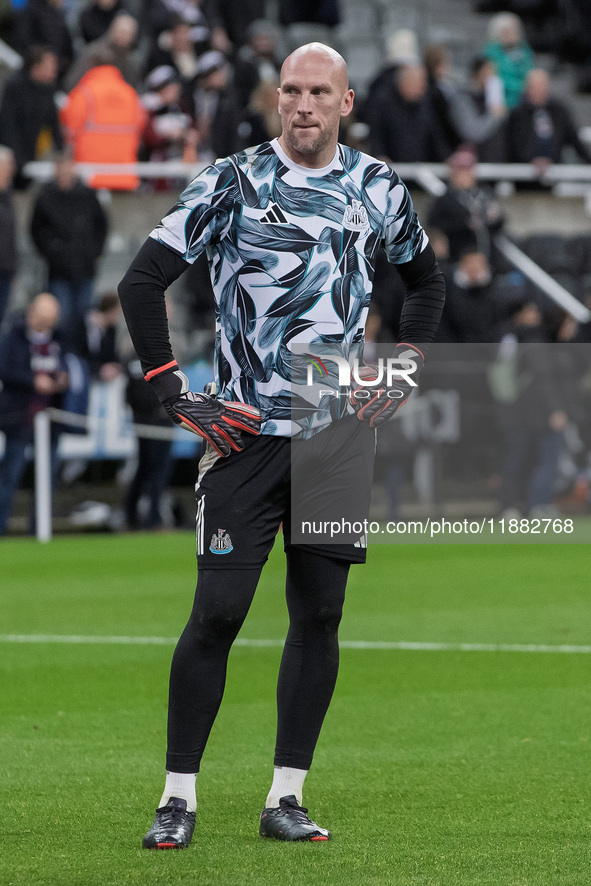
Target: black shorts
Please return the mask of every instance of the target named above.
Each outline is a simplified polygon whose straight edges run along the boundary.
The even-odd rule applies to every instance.
[[[284,547],[295,546],[352,562],[365,562],[367,540],[362,523],[368,519],[375,447],[375,432],[355,416],[347,416],[307,440],[267,435],[249,438],[244,449],[223,459],[209,448],[201,460],[197,486],[197,556],[199,566],[210,568],[258,568],[266,561],[279,529],[283,525]]]

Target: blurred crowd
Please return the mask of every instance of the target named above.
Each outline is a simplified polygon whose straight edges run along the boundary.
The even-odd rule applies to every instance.
[[[5,82],[0,106],[0,144],[13,149],[16,166],[16,187],[26,187],[25,164],[67,146],[76,162],[131,162],[139,160],[206,162],[277,135],[276,90],[281,63],[290,47],[284,25],[307,19],[335,26],[339,21],[339,3],[310,4],[302,1],[278,6],[277,22],[265,18],[265,0],[232,3],[221,0],[63,0],[29,0],[15,9],[3,4],[2,38],[23,57],[23,66]],[[541,174],[549,163],[562,161],[566,149],[582,163],[591,161],[588,148],[580,139],[569,103],[553,94],[549,73],[538,64],[522,18],[514,12],[494,12],[488,23],[488,40],[476,49],[468,65],[457,71],[451,51],[444,43],[422,46],[413,30],[398,30],[388,39],[385,64],[357,101],[355,115],[346,119],[340,139],[393,162],[443,162],[462,144],[469,143],[483,162],[532,162]],[[94,188],[133,189],[139,186],[137,176],[97,175],[89,182]],[[554,0],[544,0],[547,14],[554,9]],[[165,178],[156,187],[171,185]]]
[[[23,67],[5,79],[0,100],[0,383],[0,429],[7,439],[0,469],[0,535],[6,533],[12,498],[21,480],[36,412],[50,404],[84,414],[90,384],[123,378],[135,421],[145,425],[171,426],[140,372],[138,361],[123,330],[116,294],[96,291],[97,262],[105,250],[110,222],[99,190],[178,191],[184,182],[168,174],[141,182],[138,176],[101,170],[85,180],[77,174],[76,163],[127,163],[139,160],[203,163],[280,135],[276,92],[281,64],[289,48],[285,28],[298,21],[318,22],[330,29],[340,22],[339,3],[279,2],[274,22],[266,18],[266,0],[97,0],[30,0],[0,7],[0,37],[23,57]],[[548,23],[556,13],[554,0],[498,6],[495,0],[479,0],[473,8],[489,13],[488,40],[476,49],[467,69],[457,70],[448,45],[421,45],[413,30],[397,30],[388,41],[387,59],[344,123],[340,140],[391,162],[443,162],[448,169],[446,194],[433,199],[423,220],[447,281],[447,300],[438,339],[440,344],[589,343],[591,324],[579,324],[541,295],[522,274],[509,266],[494,244],[506,221],[494,191],[476,179],[477,162],[529,162],[541,180],[548,165],[570,159],[591,162],[568,101],[553,94],[549,71],[538,62],[537,51],[564,53],[562,37]],[[136,468],[124,500],[126,525],[156,528],[162,524],[161,499],[172,469],[170,440],[141,438]],[[182,310],[187,363],[208,355],[214,319],[207,265],[200,258],[185,275],[169,310]],[[44,289],[23,312],[9,312],[11,284],[18,267],[18,234],[13,189],[29,190],[31,208],[27,232],[46,269]],[[524,244],[525,249],[582,301],[589,301],[591,273],[590,242]],[[404,292],[398,272],[381,257],[376,271],[374,297],[367,330],[369,343],[395,341]],[[552,477],[564,448],[568,423],[576,422],[585,439],[581,466],[591,442],[587,421],[561,405],[559,394],[543,411],[545,488],[542,505],[552,504]],[[527,447],[508,432],[527,411],[506,404],[502,435],[509,455]],[[573,363],[551,375],[560,390],[567,391],[589,368]],[[50,181],[32,187],[27,162],[51,158],[54,172]],[[578,86],[583,91],[591,50],[579,33]],[[503,509],[531,507],[500,492]],[[150,499],[148,511],[141,518],[137,507],[142,495]],[[577,14],[577,2],[569,0],[569,28]],[[557,45],[542,44],[546,25]],[[520,470],[509,457],[508,473]],[[55,425],[54,458],[60,428]]]

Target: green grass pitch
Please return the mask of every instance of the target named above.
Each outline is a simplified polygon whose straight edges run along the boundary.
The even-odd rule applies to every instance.
[[[0,886],[119,886],[317,884],[431,886],[587,886],[591,878],[591,655],[578,651],[558,653],[498,650],[461,651],[453,643],[588,646],[591,642],[588,548],[584,545],[380,546],[371,549],[367,567],[353,567],[341,635],[347,641],[414,641],[453,644],[441,650],[344,647],[338,685],[306,786],[305,800],[315,820],[334,831],[330,844],[283,844],[258,838],[258,817],[271,777],[275,721],[275,684],[280,646],[235,646],[231,656],[226,694],[198,778],[198,822],[193,846],[184,852],[145,852],[140,847],[162,787],[168,671],[173,639],[181,631],[192,601],[195,573],[193,536],[182,534],[59,538],[44,546],[27,539],[0,541],[2,726],[0,732],[1,812]],[[253,640],[280,640],[286,632],[282,553],[278,546],[269,561],[241,637]],[[162,644],[48,642],[50,637],[164,637]]]

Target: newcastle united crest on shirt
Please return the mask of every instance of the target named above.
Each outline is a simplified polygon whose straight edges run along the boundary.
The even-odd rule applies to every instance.
[[[225,554],[230,553],[233,549],[232,541],[228,532],[223,529],[218,529],[217,534],[214,533],[212,536],[209,550],[215,554]]]
[[[360,232],[364,231],[368,228],[369,224],[367,212],[362,203],[358,200],[353,199],[352,204],[347,206],[344,213],[343,222],[344,228],[350,231],[356,231]]]

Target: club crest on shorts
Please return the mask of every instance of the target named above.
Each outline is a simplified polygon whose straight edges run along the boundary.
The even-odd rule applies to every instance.
[[[212,536],[209,550],[215,554],[225,554],[230,553],[233,549],[231,538],[228,532],[224,529],[218,529],[217,534],[215,532]]]
[[[346,206],[343,218],[343,225],[345,229],[352,231],[356,231],[360,232],[366,230],[369,224],[367,212],[361,201],[353,199],[352,204]]]

